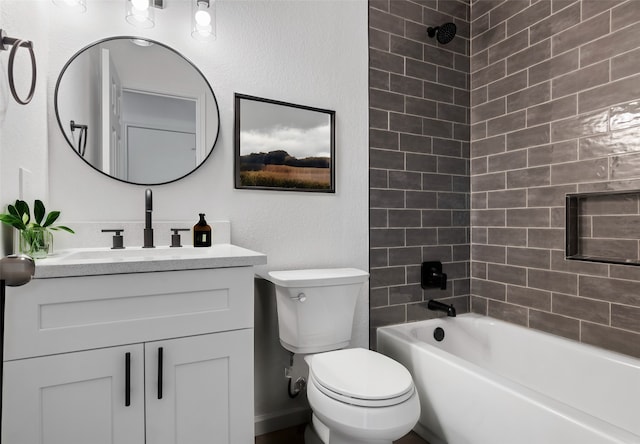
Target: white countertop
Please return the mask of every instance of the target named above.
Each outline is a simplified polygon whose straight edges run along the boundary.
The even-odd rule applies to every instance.
[[[191,246],[185,246],[177,248],[165,247],[158,247],[151,249],[146,249],[139,247],[131,247],[120,250],[113,250],[109,248],[82,248],[62,250],[46,258],[36,260],[35,278],[49,278],[96,275],[134,273],[196,269],[239,267],[246,266],[262,265],[267,263],[267,258],[264,254],[230,244],[215,244],[211,247],[195,248]]]

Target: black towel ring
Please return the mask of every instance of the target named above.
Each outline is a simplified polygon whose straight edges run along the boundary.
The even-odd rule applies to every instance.
[[[9,54],[8,72],[9,86],[13,97],[19,104],[24,105],[28,104],[32,99],[34,94],[36,85],[37,73],[35,54],[33,48],[33,43],[29,41],[7,37],[4,31],[0,28],[0,50],[7,50],[8,46],[12,46],[11,50]],[[32,77],[30,89],[26,99],[21,99],[18,94],[15,88],[14,67],[14,62],[17,51],[20,47],[24,47],[28,49],[31,60],[31,68]]]

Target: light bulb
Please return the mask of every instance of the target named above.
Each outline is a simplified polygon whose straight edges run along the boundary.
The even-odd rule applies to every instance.
[[[195,20],[198,25],[202,27],[207,27],[211,22],[211,17],[208,11],[207,11],[200,9],[195,14]]]
[[[132,6],[137,9],[140,10],[145,10],[149,8],[149,0],[131,0]]]
[[[154,11],[149,0],[125,0],[126,10],[126,21],[139,28],[152,28],[154,25]]]
[[[192,6],[191,31],[192,37],[197,40],[204,41],[215,40],[215,0],[193,0]]]

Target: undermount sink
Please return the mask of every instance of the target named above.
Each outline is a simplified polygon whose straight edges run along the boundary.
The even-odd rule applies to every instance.
[[[195,248],[191,246],[185,246],[177,248],[167,247],[146,248],[136,247],[128,247],[124,249],[96,248],[82,248],[63,250],[45,258],[36,260],[36,267],[35,278],[42,278],[147,272],[211,268],[217,268],[258,265],[266,263],[266,255],[231,244],[215,244],[210,247]]]
[[[182,247],[178,248],[165,247],[149,248],[133,247],[135,248],[117,249],[82,249],[74,250],[60,256],[61,261],[109,260],[146,259],[148,260],[168,259],[182,259],[202,257],[211,257],[212,251],[207,248]]]

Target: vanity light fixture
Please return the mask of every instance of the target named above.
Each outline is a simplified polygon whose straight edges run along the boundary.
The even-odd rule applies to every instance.
[[[56,5],[62,7],[68,10],[77,12],[82,13],[86,12],[86,0],[51,0]]]
[[[141,47],[148,47],[153,45],[153,41],[152,43],[151,41],[139,38],[133,38],[129,40],[134,44]]]
[[[215,0],[193,0],[192,5],[192,29],[191,34],[194,39],[201,41],[206,41],[215,40],[216,36],[215,7]]]
[[[154,9],[152,6],[152,0],[125,0],[126,12],[126,18],[127,22],[139,28],[152,28],[155,24],[154,13]]]

